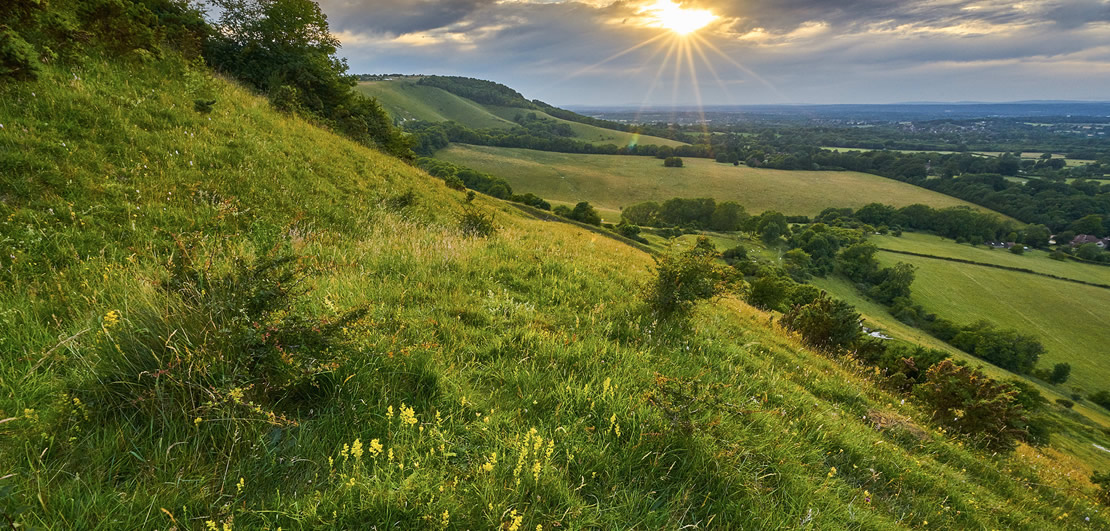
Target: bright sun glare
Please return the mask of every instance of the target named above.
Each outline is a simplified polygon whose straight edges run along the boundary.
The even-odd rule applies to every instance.
[[[655,4],[645,7],[642,12],[652,17],[653,25],[658,25],[680,35],[687,35],[704,27],[719,18],[708,10],[692,9],[683,8],[680,4],[676,3],[672,0],[658,0]]]

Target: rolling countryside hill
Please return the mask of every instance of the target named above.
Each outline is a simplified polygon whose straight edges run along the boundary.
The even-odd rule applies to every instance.
[[[356,89],[365,95],[377,98],[395,120],[454,121],[473,129],[514,127],[513,118],[521,113],[534,113],[538,116],[568,125],[574,132],[577,139],[599,145],[612,144],[619,146],[634,144],[677,146],[684,143],[668,139],[613,130],[554,117],[540,110],[494,105],[484,105],[456,95],[441,88],[416,84],[416,78],[407,77],[390,80],[360,82]]]

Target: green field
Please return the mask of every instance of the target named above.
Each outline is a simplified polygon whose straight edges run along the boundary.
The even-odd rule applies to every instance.
[[[878,235],[870,237],[870,241],[881,248],[978,262],[1032,270],[1036,272],[1067,278],[1110,285],[1110,267],[1082,263],[1070,260],[1061,261],[1050,259],[1048,251],[1032,249],[1019,256],[1008,250],[962,244],[930,234],[906,232],[902,236]]]
[[[598,145],[611,144],[626,146],[636,144],[677,146],[685,143],[667,139],[612,130],[557,118],[538,110],[480,104],[436,87],[418,85],[410,78],[396,80],[360,82],[357,86],[358,92],[377,98],[391,116],[398,120],[454,121],[473,129],[514,127],[513,118],[519,114],[534,113],[539,116],[569,125],[578,139]]]
[[[930,311],[960,324],[966,324],[981,319],[1039,337],[1046,351],[1037,367],[1051,367],[1053,363],[1068,362],[1073,366],[1071,378],[1065,385],[1066,390],[1078,385],[1087,393],[1110,388],[1110,366],[1106,365],[1105,350],[1110,338],[1110,290],[1023,273],[933,259],[881,252],[878,256],[884,267],[901,261],[917,267],[915,280],[912,287],[914,300]]]
[[[461,145],[453,145],[436,153],[438,158],[504,178],[519,192],[531,192],[549,200],[571,203],[586,200],[597,206],[607,221],[618,220],[620,208],[648,200],[660,201],[676,197],[712,197],[718,201],[737,200],[751,213],[775,210],[793,215],[815,215],[829,207],[859,207],[871,202],[880,202],[897,206],[921,203],[937,208],[952,206],[966,206],[979,210],[985,209],[949,196],[890,179],[858,172],[824,172],[759,169],[717,163],[711,160],[686,158],[684,168],[664,168],[660,160],[650,157],[568,154],[519,149]]]

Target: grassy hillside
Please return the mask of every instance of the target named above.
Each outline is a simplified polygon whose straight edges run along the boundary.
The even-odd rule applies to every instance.
[[[662,161],[649,157],[567,154],[481,146],[453,145],[436,153],[436,157],[506,179],[515,189],[534,193],[546,199],[573,203],[586,200],[597,206],[606,220],[618,220],[620,208],[648,200],[665,200],[674,197],[712,197],[718,201],[735,200],[744,205],[751,214],[774,209],[788,214],[815,215],[827,207],[858,207],[877,201],[897,206],[920,203],[936,207],[962,205],[984,210],[963,201],[901,182],[863,173],[768,170],[722,164],[706,159],[686,159],[684,168],[663,168]]]
[[[357,90],[365,95],[375,97],[395,119],[431,121],[455,121],[473,128],[489,128],[512,127],[511,117],[504,119],[492,113],[482,105],[435,87],[418,85],[412,82],[396,81],[373,81],[359,83]]]
[[[884,267],[900,261],[917,267],[916,278],[912,286],[914,299],[928,310],[959,323],[969,323],[979,319],[985,319],[1005,328],[1012,328],[1038,337],[1047,349],[1037,366],[1043,367],[1062,362],[1069,362],[1073,367],[1070,380],[1065,384],[1066,388],[1078,386],[1088,393],[1106,388],[1110,373],[1103,358],[1104,347],[1110,339],[1110,315],[1105,310],[1110,307],[1110,290],[1023,273],[933,259],[882,252],[877,255]]]
[[[1061,528],[1110,525],[1092,502],[1082,466],[1026,448],[1011,456],[982,454],[933,429],[925,413],[874,386],[869,372],[809,352],[787,333],[767,326],[768,316],[730,298],[702,307],[687,321],[658,320],[633,297],[650,278],[654,261],[645,253],[569,225],[532,219],[501,202],[479,197],[468,208],[464,195],[413,168],[270,109],[265,100],[172,58],[139,62],[88,61],[79,68],[49,66],[38,82],[0,85],[0,327],[0,511],[6,519],[37,527],[78,529],[223,528],[595,528]],[[458,224],[467,208],[493,215],[499,231],[487,238],[469,236]],[[194,98],[216,99],[211,115],[193,110]]]
[[[399,80],[362,82],[356,88],[363,94],[377,98],[394,118],[406,120],[443,121],[454,121],[473,129],[513,127],[513,117],[522,113],[534,113],[538,116],[566,124],[572,129],[579,140],[600,145],[610,144],[625,146],[636,144],[678,146],[684,143],[667,139],[612,130],[557,118],[538,110],[480,104],[435,87],[418,85],[411,79],[397,79]]]

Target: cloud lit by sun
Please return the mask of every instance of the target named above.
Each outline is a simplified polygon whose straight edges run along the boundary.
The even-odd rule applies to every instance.
[[[653,4],[642,8],[640,12],[648,17],[649,26],[668,29],[679,35],[686,35],[701,29],[714,21],[719,17],[708,10],[685,8],[672,0],[658,0]]]

